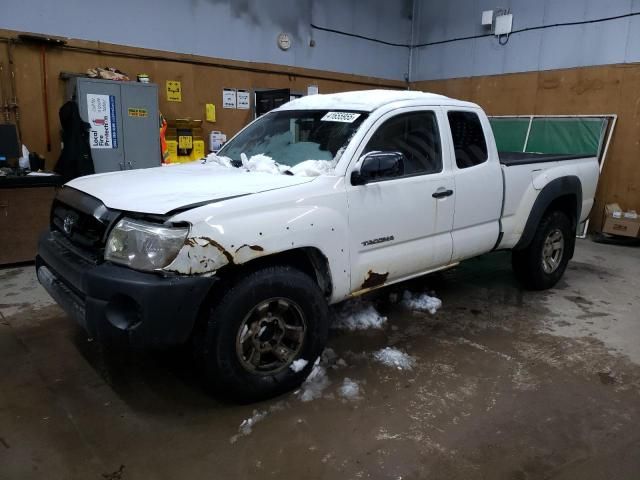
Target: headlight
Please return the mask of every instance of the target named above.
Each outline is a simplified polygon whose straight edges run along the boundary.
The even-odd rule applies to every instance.
[[[124,265],[140,270],[151,271],[165,267],[173,261],[183,244],[189,229],[184,227],[177,228],[160,226],[155,224],[125,218],[119,221],[109,235],[105,250],[105,260]]]

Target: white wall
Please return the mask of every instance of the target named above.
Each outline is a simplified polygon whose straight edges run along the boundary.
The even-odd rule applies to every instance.
[[[495,37],[466,40],[414,49],[412,75],[414,81],[565,68],[640,61],[640,16],[636,16],[602,23],[573,26],[556,27],[514,34],[505,46],[500,46]],[[447,1],[417,0],[417,12],[415,22],[416,34],[415,43],[419,44],[481,34],[485,32],[480,24],[482,10],[499,8],[510,8],[513,14],[513,30],[534,26],[587,20],[621,15],[640,11],[640,0],[451,0]]]
[[[411,42],[411,0],[154,0],[111,0],[107,2],[92,0],[0,0],[0,28],[55,35],[221,58],[286,65],[400,80],[404,79],[408,71],[409,49],[311,29],[312,24],[396,43],[407,44]],[[506,46],[499,46],[496,37],[472,39],[412,49],[412,81],[520,72],[640,61],[640,16],[596,24],[558,27],[513,34]],[[485,33],[480,24],[481,12],[486,9],[510,8],[514,16],[514,29],[614,16],[640,11],[640,0],[415,0],[414,43],[419,44]],[[293,40],[293,47],[285,53],[277,47],[276,38],[281,31],[287,31]],[[312,37],[317,46],[308,46]]]
[[[389,79],[404,79],[408,63],[408,49],[383,45],[360,39],[310,29],[310,23],[397,43],[409,43],[411,26],[409,1],[405,0],[113,0],[106,1],[86,0],[0,0],[0,28],[90,40],[221,58],[277,64],[372,76]],[[281,31],[287,31],[293,40],[293,47],[285,53],[277,47],[276,38]],[[312,48],[308,44],[312,36],[317,45]]]

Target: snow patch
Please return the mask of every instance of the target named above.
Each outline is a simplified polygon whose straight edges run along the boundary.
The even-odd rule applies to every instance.
[[[216,165],[227,168],[233,168],[232,161],[229,157],[223,156],[219,156],[214,153],[208,154],[203,163],[208,164],[210,163]]]
[[[325,368],[317,363],[316,363],[308,377],[303,383],[300,389],[297,393],[300,400],[306,402],[322,397],[324,390],[329,386],[330,382],[327,376]]]
[[[422,311],[427,311],[433,315],[442,305],[442,301],[425,293],[419,294],[413,294],[408,291],[404,291],[403,297],[401,303],[403,307],[411,310]]]
[[[252,416],[242,421],[238,429],[238,434],[231,437],[230,442],[235,443],[239,437],[248,435],[252,433],[253,428],[255,424],[263,420],[268,414],[268,412],[264,410],[260,411],[254,410]]]
[[[339,394],[344,398],[350,400],[356,400],[361,398],[360,393],[360,387],[358,383],[354,381],[347,377],[346,377],[341,385],[339,390]]]
[[[288,172],[298,176],[313,177],[319,176],[325,174],[333,174],[336,162],[331,160],[305,160],[291,167],[285,164],[280,164],[268,155],[260,154],[254,155],[249,158],[243,152],[241,155],[242,167],[246,170],[252,172],[259,172],[275,174],[280,174]],[[205,159],[203,163],[216,165],[227,168],[234,168],[232,161],[229,157],[223,156],[219,156],[214,153],[210,153]]]
[[[319,360],[319,364],[325,367],[329,367],[333,365],[337,361],[338,357],[334,350],[330,347],[326,347],[323,351],[321,355]]]
[[[345,329],[350,331],[372,329],[382,329],[388,318],[379,314],[379,313],[371,303],[358,300],[343,302],[338,308],[334,310],[334,320],[332,324],[332,328],[337,329]]]
[[[296,360],[290,365],[290,369],[295,372],[297,373],[301,371],[307,366],[308,362],[307,360],[301,358],[301,359]]]
[[[247,159],[246,155],[242,152],[241,157],[243,168],[249,171],[276,174],[281,174],[289,168],[288,166],[279,164],[270,157],[263,154],[254,155]]]
[[[403,351],[390,347],[386,347],[373,353],[373,355],[375,360],[387,366],[394,367],[400,370],[411,370],[415,364],[415,359]]]
[[[320,160],[305,160],[288,169],[295,175],[310,177],[314,177],[326,174],[333,174],[335,165],[334,161]]]
[[[230,438],[230,443],[235,443],[241,436],[247,436],[252,433],[254,426],[272,413],[284,410],[285,406],[289,406],[282,401],[278,401],[277,403],[271,405],[268,410],[253,410],[252,416],[242,421],[238,429],[238,433]]]

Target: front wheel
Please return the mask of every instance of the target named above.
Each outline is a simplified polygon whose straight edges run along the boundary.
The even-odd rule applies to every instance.
[[[231,286],[212,310],[207,325],[202,351],[202,357],[208,382],[220,394],[240,402],[251,402],[275,396],[297,387],[308,375],[326,343],[328,334],[328,310],[327,303],[318,286],[307,274],[288,266],[267,267],[249,274]],[[304,368],[292,368],[293,361],[305,359]]]
[[[512,251],[512,265],[517,278],[525,287],[534,290],[542,290],[551,288],[560,280],[566,268],[575,238],[571,226],[571,222],[565,213],[558,211],[553,211],[543,217],[531,243],[526,248]]]

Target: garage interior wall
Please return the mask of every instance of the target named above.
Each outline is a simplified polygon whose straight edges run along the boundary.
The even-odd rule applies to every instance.
[[[512,34],[503,47],[494,35],[415,47],[412,51],[412,88],[438,93],[479,103],[490,115],[561,115],[618,114],[618,121],[599,185],[592,217],[592,228],[598,231],[605,203],[618,202],[623,208],[640,210],[640,65],[634,62],[640,61],[640,14],[602,22],[552,27]],[[640,0],[545,0],[541,1],[509,0],[494,2],[487,0],[452,0],[445,2],[419,0],[416,5],[414,46],[486,34],[487,30],[481,26],[482,10],[511,9],[514,30],[561,23],[580,22],[632,14],[640,11]]]
[[[0,61],[4,66],[4,90],[10,90],[8,57],[9,39],[15,39],[21,32],[69,38],[65,48],[47,48],[45,61],[48,81],[49,123],[52,135],[52,149],[47,151],[44,131],[43,77],[40,47],[13,42],[17,97],[20,109],[23,143],[46,158],[46,166],[52,169],[60,153],[58,110],[65,100],[65,83],[59,78],[61,72],[80,73],[97,66],[114,66],[134,79],[137,73],[146,73],[159,87],[160,110],[167,119],[184,118],[204,119],[205,103],[216,104],[217,123],[203,123],[205,131],[218,130],[231,136],[252,119],[252,110],[222,109],[222,88],[254,89],[289,88],[293,92],[306,93],[308,85],[318,85],[320,91],[325,93],[366,88],[406,88],[405,76],[408,71],[409,49],[311,28],[312,23],[322,28],[350,31],[364,37],[384,38],[391,42],[409,43],[411,31],[411,1],[398,2],[349,0],[345,1],[278,0],[267,2],[252,0],[203,0],[192,2],[177,2],[162,0],[151,5],[144,0],[114,0],[100,10],[91,2],[65,1],[65,8],[46,0],[5,0],[0,3],[0,40]],[[166,79],[182,81],[182,102],[167,102],[164,91]],[[280,32],[288,33],[292,42],[289,51],[282,51],[276,43]]]
[[[65,0],[63,9],[60,3],[47,0],[3,0],[0,4],[0,28],[110,43],[201,56],[282,65],[391,79],[402,80],[407,71],[408,50],[364,40],[356,37],[338,36],[330,32],[312,29],[311,25],[346,31],[361,36],[383,39],[390,43],[409,43],[411,31],[411,1],[359,0],[198,0],[186,1],[164,0],[113,0],[101,3],[82,0]],[[285,52],[279,49],[276,40],[280,32],[288,33],[292,41],[291,48]],[[309,47],[310,40],[315,41],[315,47]]]
[[[257,89],[288,88],[292,91],[304,93],[309,85],[317,85],[322,93],[371,88],[407,88],[404,82],[297,68],[245,62],[231,61],[107,44],[90,41],[70,40],[66,48],[48,48],[46,55],[48,86],[49,123],[52,137],[52,148],[50,152],[46,150],[41,54],[40,47],[16,43],[12,44],[16,78],[16,86],[23,142],[29,149],[45,156],[47,168],[53,168],[60,152],[60,125],[57,112],[66,99],[65,82],[59,78],[62,72],[83,73],[89,68],[100,66],[113,66],[134,77],[139,73],[146,73],[159,87],[159,109],[167,119],[184,118],[204,119],[206,103],[216,104],[216,123],[202,122],[206,136],[210,130],[219,130],[228,135],[233,135],[253,119],[253,110],[222,109],[222,88]],[[4,66],[4,85],[9,86],[8,50],[9,44],[1,38],[15,38],[19,32],[0,30],[0,61]],[[166,101],[165,84],[166,80],[179,80],[182,85],[182,102],[170,102]]]
[[[221,109],[222,89],[226,87],[245,89],[287,88],[304,94],[308,85],[317,84],[323,93],[366,88],[406,88],[409,77],[409,87],[478,102],[491,115],[536,114],[618,114],[619,120],[600,184],[593,216],[597,228],[604,203],[616,201],[626,208],[640,209],[640,106],[640,66],[634,62],[640,61],[640,15],[603,22],[547,28],[512,34],[504,47],[492,36],[459,40],[454,39],[487,34],[480,24],[481,12],[487,9],[512,9],[514,29],[596,20],[640,11],[640,0],[543,0],[503,0],[500,4],[483,0],[432,1],[336,0],[201,0],[194,2],[155,1],[152,13],[144,0],[115,0],[102,10],[81,0],[66,1],[64,10],[45,0],[5,0],[0,5],[0,59],[8,75],[7,40],[22,32],[71,37],[68,49],[49,48],[45,57],[49,82],[49,122],[53,136],[51,153],[45,149],[40,48],[15,43],[14,56],[24,140],[31,150],[43,154],[51,168],[59,154],[59,126],[57,112],[64,99],[64,84],[59,78],[60,72],[83,72],[94,66],[114,66],[131,75],[146,73],[160,86],[160,109],[167,118],[204,118],[204,104],[215,103],[219,120],[204,127],[232,135],[251,119],[251,111]],[[182,103],[167,102],[164,95],[165,80],[181,80],[183,92]],[[275,41],[280,32],[290,33],[292,49],[282,52]]]

